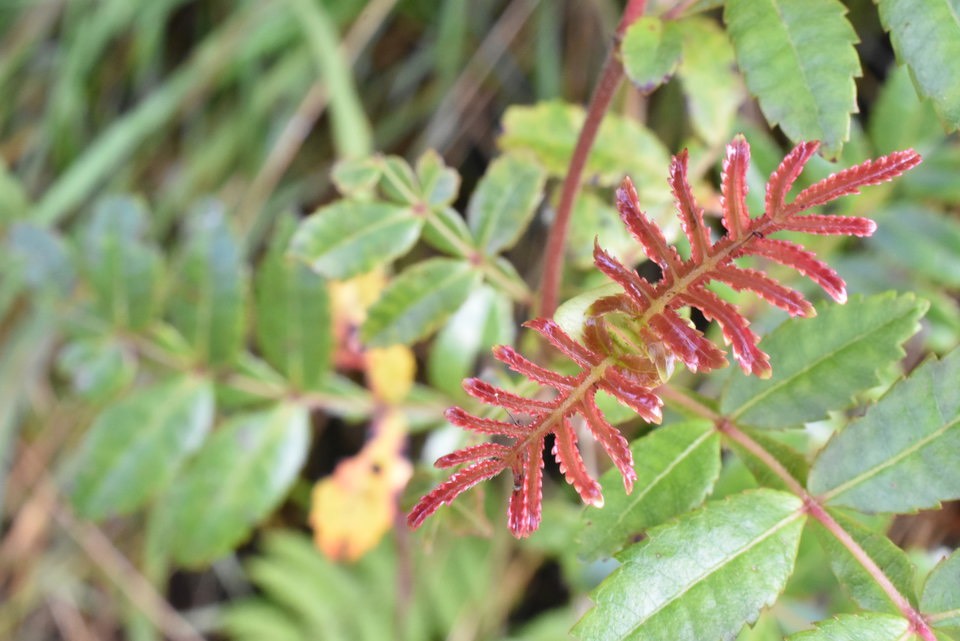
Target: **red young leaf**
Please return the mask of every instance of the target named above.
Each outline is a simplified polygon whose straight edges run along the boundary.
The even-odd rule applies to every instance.
[[[510,412],[511,421],[476,416],[458,407],[446,411],[450,422],[476,432],[496,435],[511,442],[474,445],[439,458],[436,466],[468,465],[421,499],[407,518],[411,527],[418,527],[425,518],[474,484],[509,470],[515,479],[508,510],[509,530],[519,538],[535,531],[541,519],[543,449],[547,434],[554,434],[553,452],[566,479],[586,503],[600,506],[603,501],[599,484],[589,475],[579,452],[573,417],[577,414],[619,470],[628,493],[636,479],[631,451],[624,436],[606,420],[596,403],[595,394],[602,389],[652,423],[660,422],[662,402],[656,392],[677,359],[693,371],[703,372],[727,365],[723,351],[677,313],[684,306],[695,307],[719,325],[741,368],[750,375],[770,376],[771,365],[747,319],[736,307],[706,288],[712,280],[722,282],[739,291],[748,290],[794,316],[813,316],[816,310],[799,292],[786,287],[758,269],[744,269],[733,262],[739,257],[754,256],[789,266],[814,281],[839,302],[846,300],[845,283],[831,268],[797,243],[766,237],[782,230],[819,234],[867,236],[875,230],[874,222],[864,218],[799,213],[857,191],[862,187],[890,180],[921,162],[913,150],[898,152],[839,172],[801,191],[792,203],[786,203],[787,194],[818,147],[816,142],[802,143],[792,150],[770,177],[766,188],[765,211],[752,218],[746,208],[746,182],[750,153],[746,140],[740,135],[728,146],[721,181],[722,220],[727,233],[713,243],[688,181],[686,150],[674,157],[668,174],[683,229],[691,244],[691,257],[683,261],[661,231],[641,210],[637,193],[629,178],[624,178],[615,200],[625,226],[663,272],[657,283],[649,282],[595,244],[594,257],[598,269],[622,287],[624,293],[597,299],[588,310],[579,342],[552,320],[539,318],[526,323],[581,368],[578,374],[561,374],[534,363],[507,345],[494,348],[494,356],[514,371],[555,392],[553,398],[526,398],[477,379],[466,379],[464,389],[478,401]]]

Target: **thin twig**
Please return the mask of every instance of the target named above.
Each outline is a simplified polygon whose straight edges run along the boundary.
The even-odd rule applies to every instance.
[[[575,146],[563,184],[559,204],[548,237],[544,264],[540,303],[538,315],[551,318],[557,306],[562,275],[567,234],[574,203],[581,187],[582,176],[590,152],[604,116],[608,109],[623,77],[623,68],[619,55],[619,44],[628,27],[643,14],[646,0],[630,0],[617,27],[614,44],[609,51],[598,83],[589,104],[584,122]]]

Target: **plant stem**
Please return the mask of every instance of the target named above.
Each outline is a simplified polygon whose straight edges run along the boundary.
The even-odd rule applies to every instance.
[[[735,441],[756,456],[760,460],[786,484],[789,489],[803,500],[804,508],[811,517],[815,519],[843,545],[891,600],[909,622],[912,631],[925,641],[937,641],[934,633],[922,616],[912,605],[907,597],[900,592],[885,573],[860,545],[853,538],[829,513],[816,497],[811,496],[774,456],[725,417],[716,422],[718,431]]]
[[[567,233],[574,203],[579,192],[583,173],[590,150],[594,142],[603,118],[623,77],[623,67],[619,57],[619,46],[626,29],[644,13],[646,0],[629,0],[616,31],[614,43],[607,56],[600,78],[588,107],[586,117],[577,140],[563,184],[555,219],[549,233],[543,271],[539,316],[551,317],[557,306],[562,274]]]

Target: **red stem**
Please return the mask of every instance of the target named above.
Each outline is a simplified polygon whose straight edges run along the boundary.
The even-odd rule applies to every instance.
[[[723,418],[716,421],[717,430],[745,448],[760,460],[785,483],[791,491],[803,499],[805,509],[810,516],[818,521],[844,546],[891,600],[910,623],[911,630],[925,641],[937,641],[934,633],[921,614],[913,607],[908,598],[899,592],[890,579],[869,555],[814,497],[810,495],[773,455],[727,419]]]
[[[562,274],[567,233],[574,203],[579,191],[586,162],[604,116],[623,77],[623,67],[619,57],[620,42],[627,28],[642,15],[645,9],[646,0],[629,0],[616,31],[614,45],[610,49],[599,80],[589,103],[586,116],[573,152],[564,181],[555,219],[548,236],[542,283],[539,316],[551,318],[557,306]]]

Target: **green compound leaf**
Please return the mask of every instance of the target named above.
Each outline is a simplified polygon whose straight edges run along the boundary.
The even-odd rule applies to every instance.
[[[823,308],[814,319],[789,319],[762,341],[761,348],[769,354],[774,367],[773,377],[765,380],[734,372],[721,402],[721,412],[739,423],[764,428],[784,428],[824,418],[828,411],[842,409],[850,405],[853,395],[880,383],[877,372],[899,360],[904,353],[900,345],[918,330],[917,322],[929,305],[911,294],[899,295],[890,293],[866,298],[855,298],[844,305],[831,305]]]
[[[480,247],[490,256],[513,246],[529,225],[542,197],[546,176],[540,165],[508,153],[492,163],[474,191],[467,210],[467,222]]]
[[[631,25],[625,34],[620,49],[625,72],[628,77],[641,91],[648,92],[663,84],[672,76],[680,61],[682,40],[680,31],[675,21],[664,22],[658,18],[645,16],[638,19]]]
[[[899,609],[861,564],[839,540],[818,523],[811,522],[818,539],[827,554],[832,571],[853,600],[865,609],[898,614]],[[903,551],[881,532],[872,531],[855,521],[832,510],[832,516],[877,565],[890,580],[900,593],[915,604],[916,600],[914,586],[916,570]]]
[[[400,274],[390,282],[379,299],[368,311],[367,319],[361,329],[361,340],[372,346],[386,346],[399,343],[409,344],[428,335],[442,325],[451,314],[459,308],[479,281],[480,275],[468,261],[443,258],[433,258],[414,265]]]
[[[587,507],[582,515],[578,552],[588,559],[611,555],[637,534],[674,516],[700,505],[718,477],[720,470],[720,440],[711,423],[699,421],[661,427],[631,445],[638,475],[632,493],[626,494],[620,477],[616,470],[609,470],[600,478],[605,502],[603,509]]]
[[[597,183],[603,186],[617,186],[627,174],[633,179],[645,204],[671,202],[672,198],[662,178],[669,164],[667,149],[651,132],[635,121],[610,113],[605,116],[587,162],[583,177],[584,182]],[[533,154],[546,169],[551,177],[562,177],[566,174],[575,144],[585,117],[585,111],[581,107],[558,101],[549,101],[530,106],[514,106],[509,108],[503,117],[503,132],[497,142],[503,151],[525,151]]]
[[[272,244],[256,275],[255,288],[256,335],[258,347],[267,361],[281,372],[299,389],[308,388],[316,384],[330,368],[332,345],[331,313],[326,281],[304,265],[285,254],[287,245],[295,225],[293,218],[285,217],[281,221]]]
[[[211,208],[199,213],[191,222],[187,244],[180,261],[175,290],[170,298],[170,315],[172,324],[178,329],[192,346],[200,361],[214,365],[229,364],[235,360],[243,346],[246,323],[245,303],[247,284],[247,274],[240,247],[220,209]]]
[[[414,215],[409,207],[379,202],[364,202],[341,200],[320,209],[302,222],[293,237],[290,249],[292,255],[307,262],[312,269],[329,279],[345,279],[367,272],[404,254],[414,245],[420,234],[423,220]]]
[[[184,565],[193,566],[208,563],[224,555],[249,536],[252,527],[268,515],[285,496],[303,464],[309,447],[309,428],[306,409],[286,403],[263,411],[235,416],[219,428],[181,473],[161,500],[156,517],[162,535],[174,560]]]
[[[161,268],[161,259],[156,249],[145,241],[148,225],[148,215],[141,202],[129,197],[118,196],[101,199],[95,206],[92,219],[82,235],[82,260],[86,274],[94,291],[96,308],[99,314],[116,326],[141,330],[154,319],[158,311]]]
[[[936,628],[954,631],[960,631],[960,551],[954,551],[951,555],[938,564],[927,579],[923,589],[920,602],[921,610]]]
[[[591,595],[596,604],[572,630],[575,637],[592,640],[695,641],[733,638],[745,623],[755,621],[762,608],[773,603],[783,588],[792,571],[805,518],[802,501],[793,495],[771,490],[761,489],[743,493],[705,507],[649,532],[649,538],[624,550],[618,557],[622,564]]]
[[[912,641],[919,637],[908,633],[910,625],[909,621],[901,617],[877,613],[866,613],[859,615],[842,614],[833,619],[819,622],[815,630],[801,632],[787,637],[787,641]]]
[[[99,415],[74,456],[67,464],[70,499],[78,514],[90,520],[134,511],[169,483],[185,456],[200,446],[211,426],[214,409],[213,390],[209,380],[193,377],[181,377],[137,391],[108,407]]]
[[[960,7],[956,0],[879,0],[878,7],[881,21],[890,34],[892,43],[899,61],[908,65],[919,93],[931,100],[939,116],[951,131],[960,128]]]
[[[734,50],[725,32],[712,20],[694,17],[676,23],[682,35],[682,59],[677,70],[687,101],[687,109],[692,125],[698,136],[712,145],[719,145],[731,137],[735,117],[738,109],[747,96],[742,81],[734,68]]]
[[[810,474],[809,489],[830,505],[850,507],[870,512],[909,512],[921,509],[938,507],[941,501],[960,498],[960,396],[960,350],[955,350],[941,361],[931,360],[915,370],[908,378],[898,383],[861,419],[851,424],[831,439],[815,461]]]
[[[849,136],[851,113],[857,111],[854,78],[860,75],[859,60],[854,45],[859,38],[845,17],[846,9],[838,0],[729,0],[726,4],[724,18],[749,89],[759,100],[761,109],[770,125],[779,125],[792,141],[821,140],[826,154],[837,155]]]

